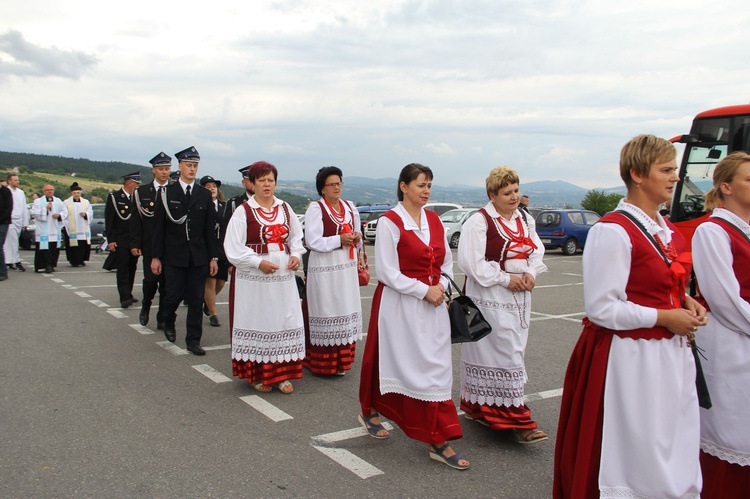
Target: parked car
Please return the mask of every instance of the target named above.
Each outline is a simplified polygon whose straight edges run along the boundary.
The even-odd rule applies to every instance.
[[[536,216],[536,230],[546,249],[560,248],[567,255],[574,255],[578,249],[584,248],[589,229],[600,219],[599,215],[592,211],[572,209],[545,209]]]
[[[462,208],[447,211],[440,216],[440,218],[445,228],[445,234],[451,248],[457,248],[460,238],[461,228],[465,221],[472,215],[479,210],[476,208]]]
[[[424,208],[435,212],[441,215],[448,211],[456,209],[461,209],[462,207],[461,205],[453,203],[432,202],[425,204]]]
[[[360,216],[360,220],[362,225],[361,229],[363,236],[366,240],[374,241],[375,237],[376,220],[386,212],[395,207],[394,206],[386,205],[375,205],[373,206],[361,206],[357,207]],[[375,222],[369,230],[371,235],[370,237],[367,236],[368,224],[371,221]]]

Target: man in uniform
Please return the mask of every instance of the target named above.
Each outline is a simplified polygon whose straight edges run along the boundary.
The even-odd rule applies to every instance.
[[[218,268],[218,251],[214,234],[216,213],[210,192],[195,182],[200,156],[194,146],[176,153],[180,177],[177,182],[171,184],[157,202],[156,218],[151,269],[155,275],[165,274],[167,290],[165,301],[165,320],[164,335],[170,343],[176,340],[176,311],[183,298],[187,302],[186,341],[187,350],[196,355],[206,355],[200,344],[202,333],[202,310],[206,277],[215,275]]]
[[[143,271],[144,275],[142,286],[143,294],[141,311],[139,315],[139,323],[145,327],[149,321],[150,307],[158,289],[159,295],[158,311],[156,315],[157,329],[164,330],[164,301],[166,293],[164,273],[156,276],[151,269],[153,237],[156,228],[155,211],[158,200],[169,183],[172,157],[163,152],[161,152],[149,161],[152,165],[153,181],[136,188],[134,195],[134,201],[136,212],[130,227],[131,233],[131,253],[136,256],[143,256]]]
[[[105,207],[105,226],[109,247],[109,251],[115,254],[117,288],[122,308],[127,308],[137,301],[132,294],[138,259],[138,256],[131,254],[130,225],[134,217],[135,206],[132,199],[134,190],[141,182],[140,172],[134,172],[123,176],[123,187],[119,190],[108,195]]]
[[[246,191],[245,193],[233,197],[228,201],[227,201],[223,216],[224,216],[223,227],[227,227],[230,220],[235,210],[246,201],[254,194],[253,189],[253,184],[249,180],[247,174],[250,166],[246,166],[238,170],[242,176],[242,184]]]
[[[35,220],[35,238],[36,244],[34,261],[35,265],[35,272],[42,272],[50,273],[55,271],[59,255],[59,247],[62,240],[62,222],[67,215],[67,211],[63,202],[59,198],[54,196],[54,186],[48,184],[43,187],[43,196],[36,199],[33,204],[31,212]]]
[[[67,213],[67,216],[64,221],[65,229],[65,247],[66,257],[72,267],[85,266],[85,262],[89,260],[91,239],[90,222],[93,217],[93,209],[90,202],[82,197],[82,189],[78,183],[74,182],[70,188],[71,196],[64,201]]]
[[[24,191],[19,188],[20,182],[18,175],[14,173],[7,175],[7,182],[12,195],[13,207],[11,222],[9,225],[4,247],[5,261],[9,268],[17,270],[25,273],[25,269],[21,262],[19,251],[19,240],[21,232],[29,225],[29,212]]]

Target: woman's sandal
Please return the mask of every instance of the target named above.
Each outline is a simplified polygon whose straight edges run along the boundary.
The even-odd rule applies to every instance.
[[[263,393],[267,393],[273,391],[273,387],[268,385],[264,385],[262,382],[258,382],[250,385],[255,389],[255,390]]]
[[[292,393],[294,389],[292,383],[287,380],[280,382],[277,386],[279,390],[280,391],[284,394],[290,394]]]
[[[548,439],[548,435],[542,431],[538,429],[529,430],[525,430],[513,429],[514,433],[516,437],[518,443],[523,444],[531,444],[538,443],[544,441]]]
[[[372,438],[379,439],[387,439],[390,435],[387,429],[380,423],[376,424],[372,422],[372,419],[381,417],[378,413],[376,413],[369,416],[364,416],[358,413],[358,420],[363,427]],[[385,432],[385,434],[381,434],[381,432]]]
[[[434,445],[430,446],[429,454],[430,458],[458,470],[465,470],[469,468],[469,462],[461,457],[457,452],[453,455],[449,457],[445,456],[445,451],[449,448],[449,443],[446,442],[443,446],[439,447]],[[468,464],[463,465],[460,463],[463,459]]]

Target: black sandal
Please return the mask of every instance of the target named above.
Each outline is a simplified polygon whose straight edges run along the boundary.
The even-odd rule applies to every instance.
[[[376,439],[386,439],[390,436],[387,429],[381,424],[376,424],[372,422],[372,419],[380,417],[379,413],[375,413],[368,416],[364,416],[358,413],[358,420],[363,427],[368,433],[372,437]],[[386,435],[379,435],[378,433],[382,431],[386,431]]]
[[[439,447],[433,445],[430,447],[429,454],[430,458],[458,470],[465,470],[469,468],[469,464],[465,465],[461,465],[460,462],[462,458],[457,452],[452,456],[448,457],[444,455],[445,450],[449,447],[449,443],[447,441],[443,446]]]

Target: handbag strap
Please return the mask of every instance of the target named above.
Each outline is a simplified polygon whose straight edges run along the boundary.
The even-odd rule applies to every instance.
[[[456,290],[460,296],[464,296],[464,294],[461,290],[453,280],[447,273],[441,273],[441,275],[447,278],[452,286],[456,289]],[[444,293],[450,298],[452,295],[451,289],[449,286],[449,289]]]

